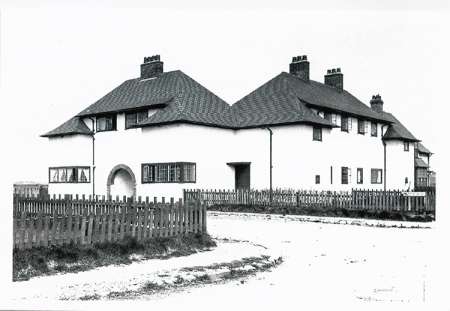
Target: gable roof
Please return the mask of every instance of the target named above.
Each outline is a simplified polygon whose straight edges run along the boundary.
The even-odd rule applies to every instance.
[[[387,130],[383,137],[384,140],[393,140],[397,139],[402,140],[414,142],[416,142],[421,141],[414,137],[414,136],[401,122],[390,113],[386,112],[382,112],[385,117],[390,120],[391,120],[392,123]]]
[[[419,142],[417,148],[417,149],[419,153],[431,155],[432,153],[431,151],[426,148],[423,144]]]
[[[87,126],[80,118],[80,117],[75,116],[70,119],[51,131],[48,132],[40,136],[43,137],[51,137],[67,135],[81,134],[82,135],[90,135],[94,134],[92,132]]]
[[[305,81],[291,74],[283,72],[243,98],[233,105],[232,109],[236,119],[238,127],[244,128],[253,126],[295,123],[308,123],[326,126],[333,126],[329,121],[313,113],[310,107],[321,108],[343,112],[349,114],[366,118],[391,123],[383,115],[374,111],[345,90],[341,92],[333,87],[314,81]]]

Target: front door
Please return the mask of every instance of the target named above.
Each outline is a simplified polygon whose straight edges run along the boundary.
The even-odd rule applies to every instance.
[[[235,165],[235,189],[250,189],[250,164],[238,164],[240,165]]]

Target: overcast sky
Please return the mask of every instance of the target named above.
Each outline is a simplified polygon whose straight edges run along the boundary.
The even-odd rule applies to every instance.
[[[322,82],[327,68],[341,67],[344,74],[344,87],[367,104],[373,94],[381,94],[385,110],[391,112],[434,152],[439,150],[435,117],[441,110],[447,90],[436,86],[448,77],[442,66],[447,56],[441,45],[447,38],[447,11],[409,10],[396,7],[391,10],[360,10],[343,5],[346,10],[300,10],[296,7],[252,10],[246,9],[158,9],[144,8],[112,10],[98,7],[49,6],[39,9],[5,9],[1,11],[1,102],[7,113],[3,117],[6,122],[9,141],[8,156],[12,157],[13,180],[31,180],[47,182],[47,168],[44,164],[47,140],[38,136],[59,125],[101,97],[124,81],[139,76],[139,66],[145,57],[160,53],[166,71],[180,69],[231,104],[281,72],[287,71],[292,56],[307,54],[310,61],[311,78]]]

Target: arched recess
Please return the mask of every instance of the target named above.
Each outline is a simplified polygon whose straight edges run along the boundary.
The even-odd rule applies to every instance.
[[[124,164],[119,164],[115,166],[114,166],[112,170],[110,172],[107,179],[107,192],[108,198],[111,194],[111,185],[113,185],[116,174],[117,173],[122,170],[129,174],[132,184],[132,195],[135,199],[136,195],[136,179],[134,174],[130,167]]]

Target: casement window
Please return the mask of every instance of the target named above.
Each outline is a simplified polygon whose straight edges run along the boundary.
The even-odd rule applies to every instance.
[[[125,116],[125,129],[128,129],[141,122],[147,118],[148,116],[148,110],[143,110],[145,111],[141,111],[126,113]]]
[[[371,183],[374,184],[381,184],[382,182],[382,169],[371,169]]]
[[[315,184],[320,184],[320,175],[315,175]]]
[[[409,142],[408,141],[404,141],[404,151],[409,151]]]
[[[174,162],[172,163],[148,163],[142,164],[142,183],[196,183],[196,163],[180,162]]]
[[[341,167],[341,183],[344,184],[348,184],[350,180],[350,169],[347,167]]]
[[[337,125],[337,114],[333,114],[335,113],[331,114],[331,121],[333,125]]]
[[[350,117],[342,115],[341,118],[341,131],[349,132],[351,130],[352,126],[352,119]]]
[[[364,135],[366,131],[365,123],[367,123],[363,120],[358,119],[358,134],[360,134]]]
[[[363,184],[363,168],[357,168],[357,184]]]
[[[90,167],[49,167],[49,183],[90,183]]]
[[[377,123],[375,122],[371,122],[371,136],[373,137],[377,137],[377,131],[378,133],[377,129],[378,131]]]
[[[322,141],[322,129],[323,128],[314,126],[313,129],[313,140],[320,141]]]
[[[106,116],[96,117],[96,130],[97,132],[108,131],[112,131],[116,130],[116,115],[110,115]]]

